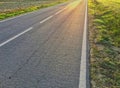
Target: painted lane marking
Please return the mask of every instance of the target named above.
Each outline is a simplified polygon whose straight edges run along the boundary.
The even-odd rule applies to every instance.
[[[26,30],[22,32],[17,35],[16,35],[13,37],[0,44],[0,48],[1,47],[15,39],[29,31],[33,29],[33,27],[31,27]],[[48,17],[40,22],[41,24],[52,18],[54,16],[60,13],[68,7],[66,7],[61,10],[55,13],[55,15],[52,15]],[[18,17],[23,16],[34,12],[30,12],[30,13],[23,14],[15,17],[6,19],[1,21],[0,22],[4,22],[7,21],[18,18]]]
[[[26,30],[11,38],[4,42],[0,44],[0,48],[1,47],[15,39],[29,31],[33,29],[33,27],[31,27]],[[54,15],[50,16],[40,22],[41,24],[52,18]],[[62,10],[58,11],[59,13],[62,12],[65,8]],[[8,21],[6,20],[2,20],[4,21],[0,21],[1,22]],[[13,19],[15,18],[11,18],[7,20]],[[19,16],[18,15],[18,17],[19,17]]]
[[[0,44],[0,48],[1,47],[15,39],[29,31],[33,29],[33,27],[31,27],[26,30],[18,34],[4,42]]]
[[[83,36],[82,49],[81,58],[80,69],[80,73],[79,84],[79,88],[90,88],[88,81],[90,79],[87,78],[89,73],[87,73],[88,68],[87,65],[88,64],[87,61],[87,0],[86,1],[86,5],[85,9],[86,7],[85,12],[85,16],[84,29]]]
[[[54,15],[50,16],[40,22],[41,24],[45,22],[53,17],[53,16]]]
[[[54,14],[56,15],[62,12],[64,10],[61,10],[57,12]]]
[[[61,10],[55,13],[55,15],[59,14],[60,13],[66,9],[68,8],[66,7]]]

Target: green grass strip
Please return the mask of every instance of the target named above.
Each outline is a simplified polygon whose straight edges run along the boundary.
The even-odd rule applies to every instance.
[[[89,0],[89,28],[90,36],[91,54],[91,88],[120,88],[120,0]]]

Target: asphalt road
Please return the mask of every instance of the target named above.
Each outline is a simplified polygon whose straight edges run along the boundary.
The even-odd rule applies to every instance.
[[[85,14],[85,7],[86,3],[85,0],[74,0],[74,1],[47,8],[40,10],[24,15],[18,17],[13,19],[2,21],[0,23],[0,88],[78,88],[79,86],[80,66],[82,45],[83,35],[84,24]]]

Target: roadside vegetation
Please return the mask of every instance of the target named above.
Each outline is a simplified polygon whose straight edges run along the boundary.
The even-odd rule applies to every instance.
[[[120,88],[120,0],[87,0],[89,1],[88,5],[89,11],[89,27],[90,45],[91,49],[90,52],[91,56],[90,60],[91,66],[90,72],[91,76],[91,88]]]
[[[7,19],[5,18],[11,17],[25,13],[29,12],[43,8],[51,6],[62,3],[67,1],[69,0],[0,0],[0,20]]]

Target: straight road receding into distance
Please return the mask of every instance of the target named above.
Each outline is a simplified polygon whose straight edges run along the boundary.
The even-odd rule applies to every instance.
[[[86,46],[87,21],[87,0],[75,0],[68,3],[65,3],[39,10],[26,14],[12,18],[6,20],[0,21],[0,88],[89,88],[87,84],[88,84],[86,80],[87,79],[86,60],[87,47]]]

